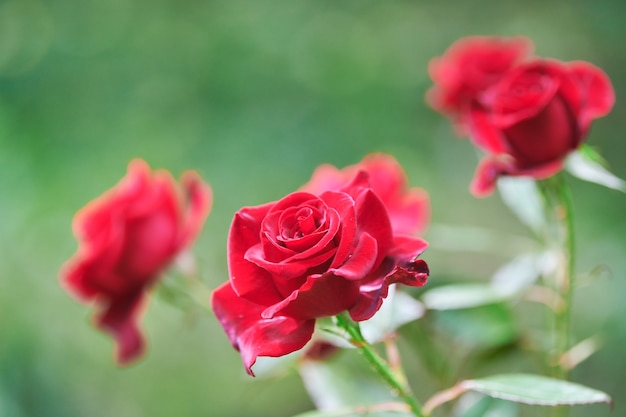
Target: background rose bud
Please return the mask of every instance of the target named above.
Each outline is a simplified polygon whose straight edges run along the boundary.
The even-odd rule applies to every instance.
[[[316,318],[331,316],[348,311],[354,320],[361,321],[372,317],[380,307],[390,284],[398,282],[414,286],[424,285],[428,275],[426,263],[415,259],[428,245],[421,239],[394,235],[386,207],[369,186],[367,173],[360,171],[349,185],[338,191],[327,191],[317,195],[306,192],[293,193],[276,202],[254,207],[242,208],[234,217],[228,239],[228,261],[230,281],[213,292],[212,307],[234,347],[240,351],[246,370],[253,376],[251,368],[258,356],[281,356],[300,349],[311,339]]]
[[[180,195],[178,188],[170,174],[165,171],[150,172],[148,165],[142,160],[134,160],[129,164],[127,176],[112,189],[80,210],[74,218],[73,229],[79,241],[78,251],[61,269],[61,278],[64,286],[81,300],[95,302],[97,306],[95,325],[113,336],[117,344],[117,362],[124,364],[140,356],[144,349],[144,340],[136,324],[146,291],[164,269],[182,249],[191,243],[201,229],[211,205],[211,189],[193,172],[184,173],[181,182],[184,195]]]
[[[588,132],[592,120],[607,114],[614,104],[614,92],[610,81],[604,72],[591,64],[583,62],[565,63],[541,60],[518,66],[479,96],[469,115],[472,141],[489,154],[477,170],[472,186],[473,193],[480,196],[492,192],[498,175],[527,175],[536,178],[545,178],[559,171],[566,156],[583,142]]]
[[[529,39],[523,37],[507,38],[471,36],[459,39],[449,47],[443,56],[434,58],[429,62],[428,72],[435,85],[427,92],[427,100],[430,106],[454,120],[458,129],[462,133],[466,133],[466,112],[475,101],[480,93],[495,83],[512,68],[532,53],[533,45]]]
[[[340,170],[329,164],[320,165],[314,172],[309,182],[299,190],[316,194],[320,194],[325,191],[339,190],[346,186],[360,170],[369,173],[371,188],[386,206],[392,225],[394,233],[403,234],[424,235],[430,219],[430,200],[426,191],[417,187],[409,188],[404,171],[398,162],[390,155],[379,153],[366,155],[362,161],[357,164],[346,167]]]

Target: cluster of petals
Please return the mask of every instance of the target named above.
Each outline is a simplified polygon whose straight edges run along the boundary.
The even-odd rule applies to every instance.
[[[88,204],[77,213],[73,222],[73,230],[79,242],[78,252],[61,268],[61,279],[64,286],[79,299],[96,305],[95,326],[111,334],[117,345],[116,357],[119,364],[125,364],[136,359],[143,353],[145,346],[144,339],[137,323],[146,299],[147,292],[170,262],[193,241],[201,229],[210,209],[212,198],[211,189],[195,172],[184,173],[179,186],[167,171],[152,172],[144,161],[137,159],[129,164],[127,175],[113,188]]]
[[[406,188],[403,172],[393,158],[378,155],[366,158],[362,164],[342,171],[326,166],[320,168],[302,190],[290,194],[278,201],[258,206],[241,208],[234,216],[228,239],[229,280],[212,293],[212,307],[233,346],[240,352],[247,372],[253,374],[251,367],[259,356],[281,356],[300,349],[312,338],[316,318],[333,316],[347,311],[354,320],[361,321],[371,318],[381,306],[390,284],[397,283],[413,286],[425,285],[429,272],[426,263],[417,257],[426,249],[426,241],[406,233],[399,233],[396,228],[412,230],[425,225],[421,222],[407,222],[404,218],[411,209],[416,217],[428,213],[427,200],[423,194]],[[380,195],[376,192],[385,189],[391,192]]]
[[[469,37],[458,40],[443,55],[430,61],[429,71],[435,85],[427,94],[429,104],[452,120],[458,132],[469,136],[474,145],[486,153],[476,171],[471,187],[472,192],[479,197],[493,192],[497,178],[502,175],[529,176],[538,179],[549,177],[562,169],[564,159],[581,145],[588,134],[592,121],[609,113],[615,101],[614,91],[608,76],[598,67],[584,61],[564,62],[532,56],[532,42],[525,38]]]

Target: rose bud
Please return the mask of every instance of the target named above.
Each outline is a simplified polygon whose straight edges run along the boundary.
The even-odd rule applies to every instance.
[[[73,222],[73,230],[79,242],[77,253],[62,267],[60,275],[64,287],[81,301],[92,302],[96,305],[95,326],[111,334],[117,345],[116,359],[119,364],[125,364],[138,358],[144,352],[144,340],[137,323],[146,299],[146,293],[177,254],[191,244],[201,229],[211,205],[211,189],[194,172],[188,172],[183,175],[180,189],[167,171],[151,172],[149,166],[142,160],[134,160],[129,165],[127,175],[115,187],[91,202],[77,213]]]

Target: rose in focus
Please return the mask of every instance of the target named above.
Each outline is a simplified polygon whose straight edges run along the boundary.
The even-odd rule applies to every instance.
[[[483,81],[474,83],[474,89],[453,88],[442,81],[450,68],[460,64],[459,54],[467,58],[474,53],[476,61],[485,56],[484,50],[465,40],[459,40],[454,48],[455,54],[448,53],[435,61],[441,71],[431,75],[436,83],[435,96],[448,97],[462,96],[464,100],[450,101],[459,105],[445,107],[431,104],[455,121],[462,120],[462,130],[468,133],[473,143],[487,153],[477,168],[471,187],[472,192],[478,196],[489,195],[493,190],[500,175],[529,176],[538,179],[546,178],[561,170],[565,158],[582,144],[588,134],[592,121],[609,113],[615,101],[614,91],[608,76],[600,69],[586,62],[578,61],[568,63],[534,57],[523,60],[503,60],[509,63],[498,67],[502,70],[492,77],[478,77]],[[490,50],[502,49],[500,56],[511,56],[511,42],[497,38],[486,38],[491,40]]]
[[[117,362],[123,365],[139,357],[144,351],[144,341],[137,324],[147,289],[156,281],[163,270],[182,250],[192,242],[201,229],[211,205],[211,190],[194,172],[184,173],[181,182],[184,197],[170,174],[165,171],[152,172],[143,160],[135,160],[130,163],[126,177],[112,189],[87,205],[76,214],[73,223],[74,232],[79,241],[78,251],[61,269],[61,280],[66,289],[83,301],[94,301],[97,306],[95,325],[113,336],[117,344]]]
[[[246,207],[237,212],[232,223],[228,240],[228,261],[230,280],[215,291],[212,297],[213,309],[234,347],[240,352],[247,371],[253,376],[251,368],[258,356],[281,356],[300,349],[312,338],[316,318],[332,316],[347,311],[355,321],[368,320],[379,309],[391,283],[400,283],[413,286],[425,285],[428,275],[426,262],[416,259],[428,246],[422,239],[394,234],[387,208],[370,186],[370,177],[366,171],[358,171],[350,182],[340,189],[323,191],[318,194],[302,191],[293,193],[276,202],[254,207]]]

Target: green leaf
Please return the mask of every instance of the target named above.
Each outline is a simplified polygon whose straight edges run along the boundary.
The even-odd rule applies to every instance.
[[[487,349],[506,345],[517,339],[518,333],[511,311],[505,304],[492,304],[479,307],[455,310],[437,311],[434,316],[436,327],[452,337],[455,343],[460,343],[472,349],[480,348]]]
[[[549,406],[590,404],[597,403],[606,403],[611,404],[612,400],[606,393],[574,383],[531,374],[503,374],[479,379],[467,380],[460,383],[462,389],[478,392],[493,397],[524,404]]]
[[[459,399],[458,404],[455,408],[454,413],[454,417],[483,417],[487,416],[508,417],[516,417],[518,414],[518,406],[514,403],[476,393],[466,393]]]
[[[545,228],[546,223],[544,205],[540,191],[535,181],[531,178],[519,177],[502,177],[498,179],[498,189],[503,201],[509,208],[519,218],[521,222],[529,227],[538,234]]]
[[[572,153],[566,161],[566,167],[567,171],[574,176],[586,181],[602,185],[609,188],[624,192],[626,192],[626,182],[613,174],[604,166],[604,162],[601,156],[592,148],[588,146],[583,146],[580,150]]]
[[[480,306],[502,302],[506,297],[503,293],[499,292],[490,285],[486,284],[456,284],[437,287],[427,291],[422,296],[422,300],[427,308],[433,310],[450,310],[470,308]]]
[[[517,256],[508,263],[499,268],[492,277],[491,282],[491,286],[496,292],[505,296],[514,296],[535,283],[542,274],[549,274],[557,263],[554,253],[546,251],[542,253],[528,253]]]
[[[322,411],[318,410],[306,412],[293,417],[356,417],[360,415],[368,417],[414,417],[414,415],[410,413],[397,411],[377,412],[372,412],[367,409],[351,408],[342,408],[344,409]]]

